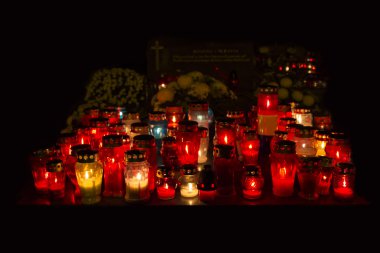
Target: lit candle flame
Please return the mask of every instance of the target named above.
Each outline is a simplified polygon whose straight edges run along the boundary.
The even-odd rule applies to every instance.
[[[336,158],[340,159],[338,158],[340,158],[340,154],[338,150],[336,153]]]
[[[344,188],[347,187],[346,179],[344,177],[343,179],[343,186]]]
[[[321,143],[321,148],[324,149],[325,149],[326,143],[327,142],[323,141]]]
[[[138,172],[136,176],[137,180],[141,181],[140,180],[142,179],[142,175],[139,173]]]
[[[89,172],[87,171],[85,171],[85,179],[89,179]]]
[[[92,134],[96,134],[96,129],[92,129]]]
[[[57,183],[57,178],[55,178],[54,182]]]
[[[167,183],[165,183],[164,188],[167,189],[169,188]]]
[[[69,145],[69,155],[71,155],[71,145]]]
[[[82,144],[84,144],[84,138],[82,136],[81,143]]]
[[[172,118],[173,123],[176,123],[176,117],[174,115]]]
[[[49,174],[47,173],[49,172],[45,172],[45,179],[47,179]]]
[[[302,145],[302,148],[305,148],[306,146],[306,144],[304,142]]]
[[[254,180],[251,184],[251,187],[256,188],[256,182]]]
[[[271,100],[267,99],[267,108],[271,107],[270,106],[270,101]]]
[[[161,88],[166,88],[166,84],[165,83],[161,83]]]
[[[249,149],[252,149],[252,144],[250,144],[249,147]]]
[[[111,160],[113,164],[115,161],[115,159],[113,158]]]
[[[287,172],[286,168],[284,166],[282,169],[281,167],[279,171],[280,177],[285,177]]]
[[[227,135],[225,135],[224,140],[225,144],[228,144],[228,139]]]
[[[327,176],[324,175],[323,178],[324,181],[327,181]]]
[[[189,192],[193,191],[193,187],[192,183],[189,183]]]
[[[189,154],[188,145],[186,143],[185,150],[188,155]]]

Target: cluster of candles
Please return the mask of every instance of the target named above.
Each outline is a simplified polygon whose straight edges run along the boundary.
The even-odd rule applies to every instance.
[[[217,196],[229,196],[237,194],[248,200],[261,198],[265,181],[272,182],[274,196],[287,197],[294,195],[294,182],[297,178],[300,186],[299,196],[311,200],[330,193],[331,184],[335,196],[339,199],[352,199],[354,192],[355,168],[351,161],[351,150],[346,136],[342,133],[332,131],[330,115],[313,115],[309,109],[297,107],[293,104],[289,105],[278,105],[277,88],[268,86],[260,88],[257,105],[246,115],[243,110],[227,111],[226,117],[215,119],[215,134],[211,140],[213,144],[212,155],[213,159],[207,163],[209,156],[209,123],[207,103],[193,103],[186,114],[181,106],[167,107],[166,112],[151,112],[147,122],[142,122],[138,113],[126,113],[123,108],[89,109],[81,121],[83,127],[77,129],[73,132],[60,135],[55,146],[33,152],[31,156],[31,165],[36,189],[43,194],[48,193],[54,198],[63,198],[65,191],[65,176],[67,176],[76,188],[75,193],[86,204],[98,203],[102,196],[123,198],[128,202],[147,202],[152,194],[157,194],[159,199],[166,200],[175,198],[177,187],[182,197],[187,198],[199,197],[201,201],[210,202]],[[270,157],[270,171],[265,171],[264,166],[259,165],[259,155]],[[157,155],[162,156],[162,164],[158,166]]]

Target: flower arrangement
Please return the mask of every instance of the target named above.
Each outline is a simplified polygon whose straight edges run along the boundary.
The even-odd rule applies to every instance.
[[[176,80],[169,83],[158,91],[152,98],[151,102],[152,106],[155,111],[165,111],[166,106],[175,104],[184,106],[186,107],[189,102],[203,100],[211,103],[215,100],[222,99],[227,99],[236,100],[237,98],[236,94],[231,90],[222,82],[210,76],[204,74],[198,71],[194,71],[178,76]]]
[[[127,108],[127,110],[133,110],[137,111],[145,109],[146,94],[145,89],[145,76],[140,74],[133,70],[126,68],[113,68],[109,69],[101,69],[96,71],[92,76],[91,80],[86,86],[86,93],[84,99],[84,103],[80,104],[74,112],[67,118],[67,128],[63,131],[71,131],[74,125],[78,123],[87,108],[97,107],[98,108],[103,108],[107,106],[122,106]]]
[[[326,79],[321,75],[322,71],[318,65],[317,57],[313,53],[309,52],[304,48],[284,45],[276,45],[272,46],[263,46],[258,48],[256,60],[257,70],[256,69],[257,82],[259,85],[264,84],[279,87],[278,91],[279,99],[281,104],[286,104],[290,102],[297,102],[300,106],[310,108],[315,112],[320,112],[324,110],[323,101],[327,86]]]

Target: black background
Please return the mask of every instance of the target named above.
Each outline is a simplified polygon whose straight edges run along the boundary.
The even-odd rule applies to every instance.
[[[7,51],[14,57],[11,66],[15,72],[11,74],[12,79],[10,87],[15,89],[10,96],[15,101],[8,109],[12,108],[12,115],[17,119],[17,149],[16,184],[16,193],[30,176],[25,158],[32,148],[53,144],[60,130],[65,127],[66,119],[81,101],[85,93],[85,86],[94,71],[100,68],[118,66],[132,68],[143,74],[146,70],[145,46],[149,39],[156,36],[233,40],[248,39],[258,43],[291,42],[321,53],[324,67],[328,70],[330,80],[327,98],[336,126],[345,131],[352,137],[353,160],[357,167],[357,191],[372,201],[375,197],[375,181],[373,175],[378,167],[374,151],[378,152],[378,148],[371,148],[369,143],[376,140],[374,109],[378,108],[374,90],[378,77],[373,64],[375,56],[373,21],[370,15],[358,16],[367,11],[353,6],[349,9],[337,10],[329,6],[312,6],[299,11],[299,6],[289,9],[270,6],[243,7],[237,3],[224,4],[220,3],[206,5],[197,3],[185,4],[181,7],[147,3],[142,6],[131,5],[123,7],[103,8],[103,6],[88,6],[84,8],[55,6],[47,10],[34,5],[32,10],[25,6],[19,9],[11,28],[11,36],[14,40],[12,50]]]

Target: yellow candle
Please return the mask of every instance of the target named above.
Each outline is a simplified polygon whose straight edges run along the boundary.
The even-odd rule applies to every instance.
[[[84,171],[84,173],[77,173],[78,184],[79,184],[83,204],[91,204],[99,202],[101,198],[100,196],[101,192],[102,177],[102,173],[97,173],[99,174],[93,173],[91,169],[90,171]]]
[[[142,174],[138,173],[135,178],[126,179],[126,192],[125,199],[128,200],[140,200],[145,199],[149,197],[148,182],[148,177],[142,178]]]

